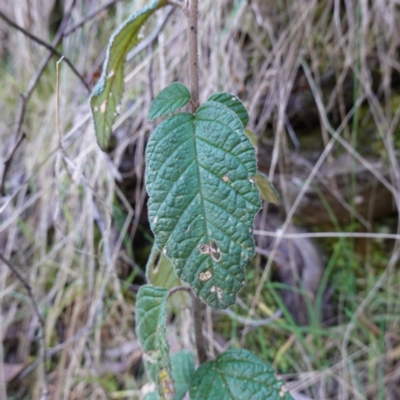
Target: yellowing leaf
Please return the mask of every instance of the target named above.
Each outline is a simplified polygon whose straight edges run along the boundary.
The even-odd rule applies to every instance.
[[[167,4],[167,0],[153,0],[150,4],[135,13],[118,28],[110,38],[103,68],[102,74],[91,95],[90,102],[95,128],[96,135],[98,143],[101,149],[106,150],[108,145],[112,130],[112,126],[118,114],[118,108],[122,98],[124,83],[124,66],[126,57],[129,51],[141,41],[140,32],[143,26],[150,16],[157,10]]]

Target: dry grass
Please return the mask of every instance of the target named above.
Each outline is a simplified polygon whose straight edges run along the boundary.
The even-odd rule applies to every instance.
[[[152,96],[174,79],[188,84],[186,41],[182,14],[175,10],[153,48],[140,53],[126,65],[126,93],[121,115],[115,125],[116,148],[107,155],[96,146],[86,90],[65,63],[61,62],[59,107],[60,137],[56,125],[56,58],[51,59],[30,99],[22,128],[27,137],[16,151],[6,181],[6,195],[0,198],[0,252],[22,271],[46,320],[45,338],[50,357],[47,362],[47,380],[52,399],[137,399],[142,395],[137,362],[140,355],[134,332],[135,285],[125,282],[128,276],[140,283],[141,249],[127,245],[123,238],[137,239],[146,218],[143,179],[145,142],[154,125],[146,121]],[[214,91],[224,90],[239,94],[249,109],[251,129],[273,147],[268,176],[278,181],[288,225],[295,216],[302,217],[300,203],[324,166],[333,169],[338,155],[348,156],[369,171],[369,179],[381,183],[392,193],[395,211],[400,210],[399,127],[399,87],[393,82],[399,71],[400,7],[395,1],[249,1],[205,1],[201,1],[200,38],[200,82],[202,102]],[[240,330],[236,341],[262,349],[263,358],[273,359],[293,392],[314,399],[400,399],[400,291],[399,266],[400,242],[397,235],[385,241],[378,233],[400,234],[400,226],[395,216],[390,226],[354,212],[349,225],[336,225],[336,231],[365,229],[369,236],[361,242],[335,237],[329,242],[328,271],[338,294],[337,325],[327,328],[299,328],[286,316],[256,331]],[[0,348],[0,398],[21,399],[40,398],[43,378],[39,368],[30,368],[4,387],[5,378],[14,363],[22,369],[39,359],[38,340],[40,325],[22,285],[4,264],[0,264],[0,330],[3,344]],[[0,155],[5,160],[16,140],[14,128],[19,93],[24,93],[47,51],[0,20],[0,65]],[[62,50],[93,87],[102,63],[107,40],[113,29],[145,0],[132,2],[118,1],[111,11],[104,11],[63,40]],[[293,152],[286,115],[294,92],[300,92],[305,86],[315,100],[316,122],[298,105],[305,120],[317,128],[323,144],[307,176],[293,196],[282,172],[289,168]],[[48,28],[51,3],[44,0],[5,1],[1,10],[28,31],[49,42],[52,38]],[[279,295],[267,295],[271,259],[258,275],[250,294],[242,293],[242,299],[260,316],[280,308]],[[358,143],[366,126],[373,131],[373,142],[380,162],[387,166],[387,177],[368,157],[368,151]],[[68,24],[76,23],[107,1],[76,1]],[[351,172],[346,194],[334,192],[350,208],[356,207],[357,179]],[[323,85],[325,76],[332,74],[336,82],[328,93]],[[208,337],[212,337],[212,317],[208,311]],[[352,82],[349,106],[348,76]],[[336,179],[328,176],[333,192]],[[117,222],[115,207],[123,211]],[[294,126],[294,133],[301,136],[301,129]],[[156,24],[155,20],[146,29],[150,32]]]

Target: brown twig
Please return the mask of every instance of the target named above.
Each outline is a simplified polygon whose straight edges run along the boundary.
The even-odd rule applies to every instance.
[[[191,99],[192,112],[194,113],[199,105],[199,84],[198,61],[198,42],[197,31],[198,9],[198,0],[190,0],[185,12],[187,20],[188,32],[189,58],[189,74],[191,93],[192,98]],[[207,357],[205,348],[202,328],[201,305],[200,299],[193,295],[193,313],[195,336],[196,345],[199,361],[200,365],[201,364],[207,361]]]
[[[199,105],[199,87],[198,52],[197,22],[198,18],[198,0],[190,0],[187,18],[188,31],[189,53],[189,75],[192,99],[191,97],[192,112],[195,112]]]
[[[31,287],[17,268],[7,259],[0,253],[0,259],[14,274],[20,282],[25,288],[35,313],[38,319],[40,328],[39,336],[40,344],[40,356],[42,369],[43,381],[43,386],[41,395],[40,399],[43,400],[47,399],[48,394],[47,379],[46,366],[45,362],[47,357],[47,353],[45,339],[45,320],[40,311],[37,303],[33,295],[33,292]]]
[[[65,62],[66,62],[73,72],[79,79],[85,87],[90,94],[91,90],[85,81],[83,77],[68,58],[66,57],[60,52],[52,45],[44,41],[17,24],[6,16],[3,12],[0,11],[0,17],[4,20],[11,26],[23,33],[32,40],[49,50],[53,55],[57,55],[59,58],[64,57]]]
[[[5,194],[5,186],[6,176],[7,174],[13,158],[16,151],[22,142],[26,137],[26,134],[23,132],[17,140],[9,155],[4,163],[4,167],[0,188],[0,196],[4,196]]]
[[[175,293],[179,291],[185,291],[189,293],[193,293],[191,288],[186,286],[177,286],[179,287],[175,287],[169,290],[168,297],[168,298],[172,296]]]

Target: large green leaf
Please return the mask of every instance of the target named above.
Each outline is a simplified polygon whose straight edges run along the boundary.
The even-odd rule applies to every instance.
[[[107,148],[112,129],[112,125],[118,113],[118,107],[122,98],[124,82],[124,66],[126,57],[129,51],[141,41],[140,32],[142,28],[150,16],[158,9],[168,4],[166,0],[153,0],[145,7],[135,13],[118,28],[111,37],[107,49],[106,58],[103,67],[102,75],[93,90],[90,100],[91,107],[98,144],[105,151]]]
[[[148,285],[144,285],[139,290],[136,303],[136,330],[137,336],[145,354],[144,358],[146,369],[151,379],[156,382],[159,394],[162,399],[173,399],[175,392],[172,376],[171,363],[169,356],[169,348],[166,337],[166,306],[168,294],[168,290]]]
[[[185,105],[190,101],[191,97],[190,91],[186,86],[179,82],[175,82],[163,89],[157,96],[152,103],[150,108],[149,115],[149,120],[152,120],[162,116],[166,116],[173,113]]]
[[[197,369],[192,379],[190,390],[190,400],[234,400],[238,399],[267,400],[290,400],[292,398],[281,381],[276,378],[273,368],[262,361],[249,351],[242,349],[231,349],[219,355],[214,361],[210,361],[203,364]]]
[[[167,289],[171,289],[175,287],[183,286],[183,282],[177,277],[171,262],[154,244],[146,266],[146,275],[148,282],[154,286],[161,287]],[[190,299],[190,295],[184,291],[178,291],[170,296],[169,301],[173,308],[178,309],[189,308],[191,304]]]
[[[210,101],[201,105],[194,115],[187,113],[181,113],[168,118],[158,126],[148,142],[146,153],[146,184],[149,197],[148,212],[151,226],[156,238],[156,244],[171,261],[179,278],[189,283],[197,295],[212,307],[225,308],[234,303],[238,292],[245,283],[244,267],[254,254],[254,243],[252,233],[254,217],[260,207],[260,202],[258,189],[252,176],[256,173],[255,150],[244,133],[242,123],[235,113],[225,106],[217,102]]]
[[[207,101],[213,101],[218,102],[224,105],[230,109],[237,114],[245,128],[250,118],[249,117],[247,111],[240,99],[236,96],[230,93],[224,92],[220,92],[212,95]]]

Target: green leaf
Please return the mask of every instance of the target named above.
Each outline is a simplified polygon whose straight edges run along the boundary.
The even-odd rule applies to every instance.
[[[118,107],[122,98],[124,82],[124,66],[126,57],[129,51],[139,43],[141,39],[140,34],[141,29],[151,15],[158,9],[167,5],[167,0],[153,0],[150,4],[135,13],[128,19],[114,32],[109,41],[105,60],[101,77],[94,88],[90,98],[91,109],[94,122],[96,135],[98,143],[101,149],[106,150],[111,135],[112,125],[118,113]]]
[[[273,203],[274,204],[279,205],[279,195],[276,189],[273,184],[269,181],[265,174],[262,173],[258,171],[254,177],[255,180],[259,189],[261,198],[265,201],[269,203]]]
[[[195,368],[194,365],[194,357],[192,352],[184,350],[176,353],[171,356],[172,375],[175,386],[176,392],[173,400],[179,400],[183,399],[186,393],[188,392]],[[145,396],[144,400],[159,400],[160,398],[157,392],[152,392]]]
[[[175,82],[163,89],[154,100],[151,105],[149,115],[149,120],[153,120],[159,117],[166,116],[173,113],[185,105],[190,101],[191,97],[190,91],[186,86],[179,82]]]
[[[224,92],[220,92],[212,95],[207,101],[213,101],[218,102],[224,105],[230,109],[237,114],[243,125],[245,128],[249,120],[249,117],[246,109],[240,99],[236,96],[230,93]]]
[[[156,382],[160,398],[165,399],[172,400],[175,394],[174,384],[172,379],[171,362],[169,356],[169,348],[166,337],[166,308],[168,293],[167,289],[154,287],[150,285],[144,285],[139,290],[136,303],[136,330],[137,336],[145,354],[145,365],[151,379]]]
[[[245,283],[245,266],[254,254],[254,243],[252,233],[254,217],[260,207],[259,192],[254,180],[249,178],[256,174],[255,150],[244,133],[242,123],[235,113],[220,103],[210,101],[201,105],[195,114],[181,113],[168,118],[159,125],[149,140],[146,152],[146,185],[149,195],[148,212],[151,226],[156,238],[156,244],[171,261],[179,278],[191,285],[196,294],[212,307],[225,308],[235,303],[237,293]]]
[[[143,399],[144,400],[159,400],[159,396],[157,392],[150,392],[152,393],[148,393]]]
[[[176,353],[171,356],[172,372],[172,377],[175,384],[176,393],[174,399],[175,400],[181,400],[189,389],[192,378],[195,370],[194,363],[194,357],[192,352],[183,350],[177,353]]]
[[[146,275],[148,282],[152,284],[153,286],[162,287],[166,289],[170,289],[184,285],[182,281],[177,277],[171,262],[154,244],[146,266]],[[182,291],[178,291],[171,295],[168,302],[176,309],[189,308],[191,304],[190,295],[186,292]]]
[[[244,399],[261,400],[288,400],[292,399],[282,381],[278,380],[275,376],[273,368],[262,361],[249,351],[242,349],[230,349],[217,357],[214,361],[210,361],[203,364],[196,370],[191,383],[190,392],[190,400],[209,400],[213,399],[224,400]]]

